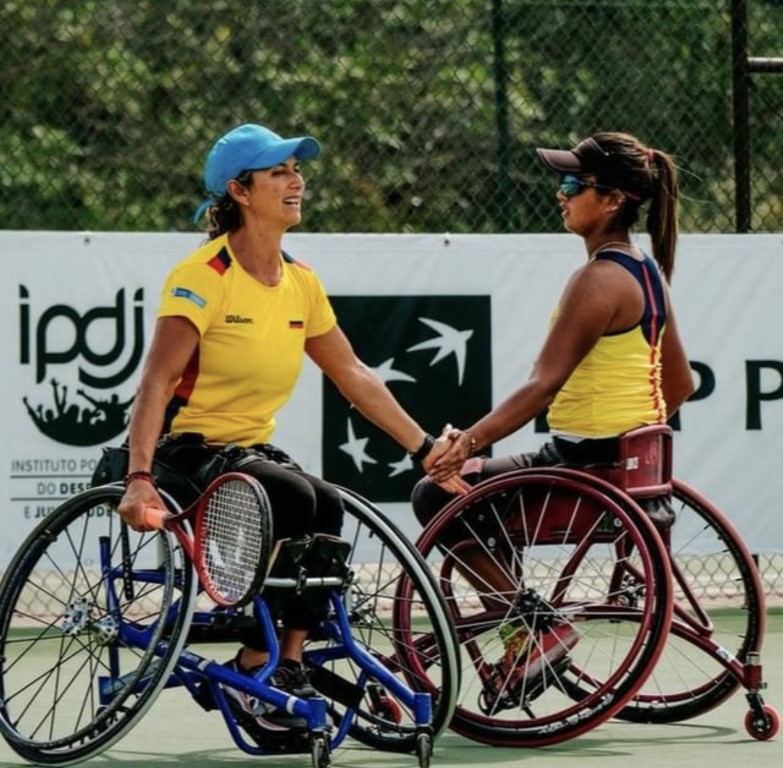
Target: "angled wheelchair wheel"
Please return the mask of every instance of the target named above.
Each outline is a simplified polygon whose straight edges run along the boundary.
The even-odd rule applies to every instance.
[[[439,580],[461,648],[462,684],[451,728],[464,736],[485,743],[504,746],[538,746],[560,742],[590,730],[615,714],[639,689],[661,653],[670,622],[672,602],[671,575],[660,537],[638,507],[617,502],[604,482],[588,479],[581,473],[563,469],[519,470],[483,482],[444,509],[423,532],[416,545]]]
[[[196,587],[194,572],[169,534],[138,534],[122,524],[116,510],[123,491],[119,486],[101,486],[81,493],[58,507],[31,532],[8,568],[0,590],[0,731],[12,749],[25,759],[42,764],[73,764],[102,752],[139,722],[166,682],[184,643]]]
[[[674,722],[698,716],[721,704],[742,685],[743,669],[751,654],[760,652],[764,631],[765,609],[763,591],[756,564],[734,527],[717,508],[688,485],[675,480],[673,491],[673,505],[677,520],[668,535],[674,582],[674,611],[669,640],[657,665],[643,687],[617,716],[631,721],[662,723]]]
[[[315,641],[308,646],[304,657],[310,666],[318,669],[313,678],[317,688],[328,700],[331,717],[348,735],[373,748],[387,751],[416,753],[422,742],[422,733],[436,738],[447,726],[454,711],[459,684],[458,656],[455,638],[444,601],[435,581],[411,542],[372,504],[351,491],[340,489],[346,509],[342,537],[351,543],[352,584],[344,597],[352,640],[386,672],[380,675],[363,668],[347,653],[334,653],[334,648]],[[409,692],[430,694],[431,722],[424,728],[416,702],[395,691],[396,680]],[[407,602],[401,622],[398,609],[401,598]],[[399,595],[402,583],[406,584],[404,598]]]

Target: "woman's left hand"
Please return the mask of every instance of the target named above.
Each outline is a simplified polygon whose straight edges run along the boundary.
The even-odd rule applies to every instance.
[[[471,489],[471,485],[464,480],[459,473],[469,450],[470,441],[467,437],[468,449],[465,453],[463,458],[458,458],[461,454],[459,449],[455,447],[460,437],[465,434],[447,424],[442,433],[438,438],[432,450],[422,463],[425,470],[436,483],[449,493],[464,495]]]
[[[452,428],[447,435],[440,437],[439,441],[445,438],[448,442],[448,447],[440,452],[427,467],[430,477],[436,482],[441,483],[460,471],[465,461],[469,458],[471,443],[470,436],[464,432]]]

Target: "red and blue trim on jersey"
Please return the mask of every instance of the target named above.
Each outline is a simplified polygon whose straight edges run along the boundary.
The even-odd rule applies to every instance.
[[[639,325],[643,335],[650,347],[650,385],[653,392],[653,406],[659,414],[665,413],[660,391],[654,384],[653,373],[660,361],[660,337],[667,319],[664,287],[660,272],[646,253],[642,262],[620,251],[604,251],[597,255],[597,259],[613,262],[626,269],[634,277],[641,287],[644,298],[644,309]],[[631,327],[606,335],[614,335],[627,332],[636,325]]]
[[[206,263],[213,269],[221,275],[223,275],[230,267],[232,263],[231,257],[227,249],[223,248]]]

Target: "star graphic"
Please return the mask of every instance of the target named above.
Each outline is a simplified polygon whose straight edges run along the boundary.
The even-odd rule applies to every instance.
[[[397,462],[392,462],[388,465],[391,470],[388,476],[393,477],[413,469],[413,462],[409,454],[406,452],[401,460]]]
[[[424,341],[410,347],[406,351],[413,351],[436,348],[437,352],[430,363],[430,367],[449,355],[454,354],[458,369],[458,384],[462,384],[464,373],[466,357],[466,347],[468,339],[473,335],[474,331],[470,330],[461,331],[444,323],[420,316],[419,321],[429,326],[441,335]]]
[[[341,450],[350,456],[360,473],[363,473],[363,463],[376,464],[378,462],[366,453],[365,448],[370,438],[356,438],[352,423],[349,418],[347,421],[347,441],[339,446]]]

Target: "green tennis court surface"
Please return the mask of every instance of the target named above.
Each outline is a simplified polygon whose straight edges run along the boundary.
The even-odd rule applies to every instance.
[[[449,732],[437,741],[432,767],[529,765],[572,766],[603,768],[715,768],[726,766],[733,768],[772,768],[783,764],[783,730],[773,742],[756,742],[746,732],[743,724],[747,707],[743,693],[739,690],[732,698],[716,709],[696,719],[672,725],[638,725],[614,720],[580,737],[556,746],[538,749],[517,749],[495,748],[475,743]],[[238,750],[230,739],[219,714],[203,712],[181,689],[163,692],[139,725],[111,749],[87,763],[96,766],[159,768],[178,766],[197,768],[220,765],[233,766],[311,766],[309,755],[253,757]],[[775,608],[769,614],[762,659],[767,689],[764,693],[764,701],[783,713],[783,609]],[[417,768],[416,756],[377,752],[349,740],[332,755],[333,767]],[[0,767],[26,765],[0,740]],[[216,658],[230,657],[232,650],[228,645],[215,649]]]

